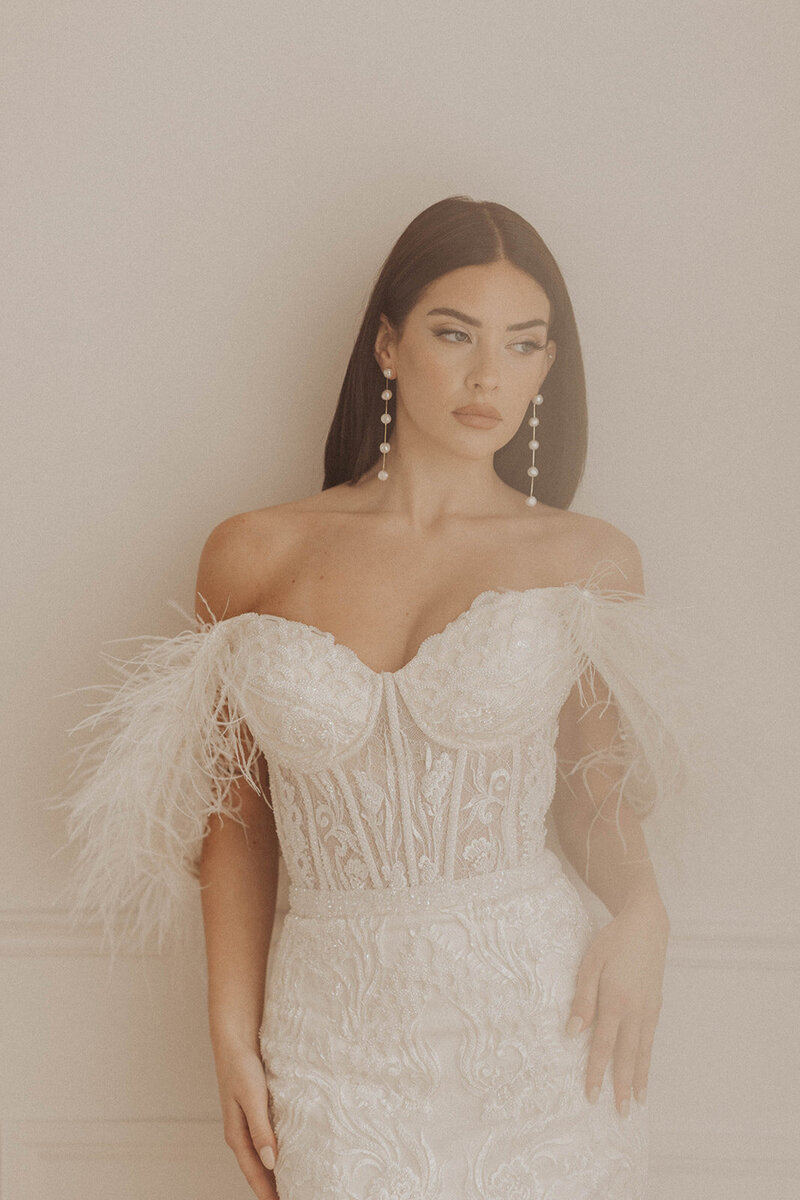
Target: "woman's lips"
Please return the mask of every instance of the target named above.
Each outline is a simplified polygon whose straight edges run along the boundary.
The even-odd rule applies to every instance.
[[[499,415],[493,415],[487,412],[479,412],[475,410],[466,409],[464,410],[454,410],[453,415],[463,423],[478,428],[493,428],[501,419]]]

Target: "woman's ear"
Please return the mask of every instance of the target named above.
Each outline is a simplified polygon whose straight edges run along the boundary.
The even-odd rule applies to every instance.
[[[381,314],[379,327],[374,346],[376,362],[382,371],[388,364],[388,360],[386,354],[393,341],[393,330],[390,323],[384,314]]]

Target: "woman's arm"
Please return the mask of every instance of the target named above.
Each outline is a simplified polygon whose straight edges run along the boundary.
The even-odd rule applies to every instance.
[[[554,821],[563,853],[582,880],[601,900],[613,916],[632,904],[651,907],[667,919],[640,820],[623,799],[618,806],[618,791],[607,767],[587,770],[585,776],[570,778],[562,769],[563,765],[576,760],[593,747],[600,750],[616,732],[617,716],[612,702],[604,716],[582,711],[576,685],[562,710],[557,751],[559,774],[552,805]],[[604,707],[605,701],[598,688],[598,711]]]
[[[255,1046],[262,1016],[267,958],[276,904],[279,845],[269,791],[267,765],[262,755],[258,760],[259,784],[264,794],[260,795],[243,779],[233,786],[230,799],[239,806],[246,827],[231,819],[211,819],[198,864],[208,963],[208,1002],[212,1037],[234,1038]],[[195,610],[198,617],[207,621],[210,609],[217,620],[229,619],[253,608],[259,585],[253,567],[252,524],[246,513],[225,520],[212,531],[202,550],[197,576]],[[251,740],[250,731],[244,730],[244,740]]]
[[[210,1036],[218,1081],[226,1144],[235,1152],[240,1168],[259,1200],[277,1200],[273,1171],[278,1149],[269,1116],[268,1089],[261,1059],[258,1035],[263,1013],[267,959],[276,906],[279,848],[272,810],[269,804],[268,775],[263,760],[262,788],[267,801],[244,782],[237,789],[246,829],[233,820],[213,819],[201,852],[199,873],[208,967],[208,1009]]]
[[[622,773],[618,770],[608,749],[619,746],[619,714],[614,698],[604,680],[596,674],[593,689],[583,688],[584,696],[592,690],[592,703],[584,707],[579,683],[575,683],[560,713],[556,755],[559,770],[551,810],[564,854],[585,884],[592,889],[615,917],[627,904],[640,903],[664,910],[640,820],[625,800]],[[607,568],[603,586],[645,595],[641,554],[632,538],[608,522],[595,519],[588,526],[584,551],[587,561],[603,562]],[[570,776],[569,765],[580,762],[590,765]],[[589,761],[594,753],[596,766]]]
[[[243,779],[232,786],[231,798],[245,823],[219,817],[211,820],[198,863],[208,971],[208,1005],[209,1027],[219,1086],[226,1142],[234,1152],[244,1176],[260,1200],[278,1200],[272,1173],[278,1148],[269,1118],[267,1085],[260,1054],[259,1031],[263,1015],[267,961],[276,907],[278,879],[279,844],[269,789],[268,767],[263,755],[258,758],[259,793]],[[215,528],[204,546],[197,575],[196,612],[200,619],[227,619],[257,607],[258,580],[252,576],[256,562],[247,514],[231,518]]]
[[[247,829],[232,820],[213,819],[203,844],[200,862],[201,897],[208,964],[208,1011],[212,1043],[238,1041],[251,1047],[258,1045],[258,1034],[263,1014],[267,958],[275,914],[278,878],[279,844],[269,797],[267,768],[262,757],[260,763],[263,797],[244,782],[233,789]]]
[[[624,730],[615,696],[599,672],[594,672],[590,687],[586,679],[575,683],[561,711],[556,745],[557,783],[551,808],[563,852],[581,878],[605,904],[613,917],[592,939],[578,970],[566,1033],[577,1035],[593,1026],[587,1065],[586,1094],[591,1101],[597,1100],[607,1065],[613,1056],[613,1081],[617,1105],[622,1116],[629,1113],[631,1089],[640,1103],[644,1102],[652,1046],[661,1006],[669,921],[657,884],[640,820],[625,798],[628,730]],[[610,526],[611,534],[600,556],[620,565],[620,578],[609,585],[644,596],[641,560],[634,542]],[[622,617],[626,600],[608,601],[620,605]]]

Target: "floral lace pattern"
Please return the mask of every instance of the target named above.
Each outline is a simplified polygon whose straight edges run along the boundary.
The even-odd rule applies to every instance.
[[[545,849],[534,861],[527,879],[517,876],[488,899],[468,899],[423,911],[321,918],[287,913],[270,967],[261,1044],[278,1147],[276,1180],[281,1198],[417,1197],[421,1200],[549,1198],[640,1200],[646,1180],[647,1113],[634,1102],[629,1119],[618,1115],[608,1073],[596,1106],[583,1095],[589,1033],[573,1041],[564,1034],[575,973],[590,934],[590,921],[555,855]]]

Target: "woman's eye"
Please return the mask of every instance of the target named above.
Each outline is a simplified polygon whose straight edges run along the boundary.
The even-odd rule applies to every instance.
[[[437,337],[445,337],[451,334],[463,334],[464,338],[469,336],[463,331],[446,329],[438,332],[436,334]]]
[[[543,345],[532,341],[518,342],[514,345],[526,348],[522,352],[527,355],[531,354],[536,351],[544,349]],[[446,329],[436,332],[435,336],[439,338],[449,338],[451,335],[456,337],[460,336],[468,340],[468,336],[464,331],[452,329]],[[463,344],[463,342],[456,342],[450,344]]]

